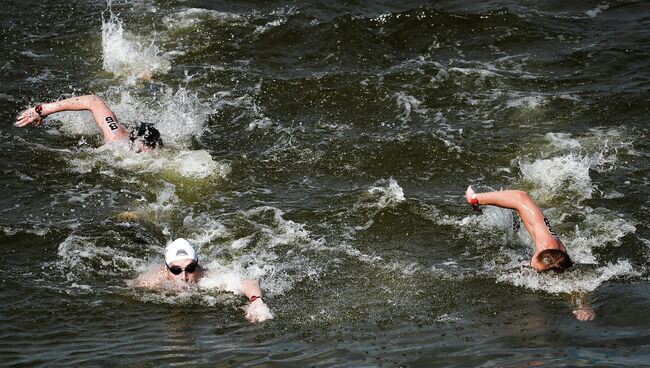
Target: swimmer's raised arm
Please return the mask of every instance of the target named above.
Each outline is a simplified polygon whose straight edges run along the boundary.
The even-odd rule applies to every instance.
[[[518,212],[525,227],[531,236],[535,244],[535,252],[531,260],[531,266],[540,271],[550,269],[554,269],[559,271],[567,269],[573,264],[566,252],[566,248],[554,231],[551,229],[549,221],[544,215],[539,207],[527,193],[523,191],[513,190],[507,190],[492,192],[476,193],[470,185],[466,191],[466,199],[468,203],[475,207],[482,205],[491,205],[505,208],[514,209]]]
[[[258,280],[242,280],[242,288],[250,303],[245,309],[246,313],[246,319],[253,323],[262,322],[268,319],[272,319],[273,315],[263,299],[262,292]]]
[[[91,112],[95,122],[102,132],[105,143],[121,140],[129,136],[128,131],[118,123],[116,116],[106,103],[99,97],[95,95],[86,95],[66,99],[58,101],[35,106],[24,111],[17,117],[15,125],[19,127],[24,127],[31,124],[38,126],[42,123],[43,118],[51,114],[64,111],[76,111],[87,110]]]

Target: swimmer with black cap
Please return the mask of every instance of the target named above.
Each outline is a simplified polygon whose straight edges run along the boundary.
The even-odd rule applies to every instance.
[[[130,132],[119,123],[114,113],[104,101],[99,97],[95,95],[86,95],[66,99],[58,101],[35,106],[24,111],[19,114],[14,125],[18,127],[24,127],[31,124],[37,127],[41,125],[45,117],[52,114],[64,111],[79,111],[86,110],[91,112],[95,122],[102,132],[105,144],[122,142],[127,143],[130,149],[136,152],[148,152],[160,147],[164,147],[159,131],[150,123],[140,123]]]
[[[198,257],[194,247],[186,239],[178,238],[169,244],[165,250],[165,265],[158,267],[151,271],[137,278],[134,282],[134,286],[139,287],[153,289],[158,289],[166,287],[174,289],[181,289],[197,283],[208,271],[200,266]],[[263,297],[258,281],[254,280],[241,280],[241,290],[246,296],[249,302],[246,308],[246,319],[253,323],[261,322],[274,317],[265,303]]]
[[[470,185],[465,192],[466,200],[474,209],[478,209],[479,205],[490,205],[517,210],[524,225],[535,243],[535,250],[530,262],[531,266],[536,270],[542,272],[552,271],[563,272],[572,267],[573,263],[559,237],[551,228],[550,223],[541,210],[527,192],[514,190],[509,190],[480,193],[476,193]],[[593,320],[595,316],[593,309],[587,305],[579,305],[573,312],[578,320]]]

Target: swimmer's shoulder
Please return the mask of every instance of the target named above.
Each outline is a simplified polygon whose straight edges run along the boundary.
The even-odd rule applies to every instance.
[[[133,286],[141,288],[153,289],[157,289],[162,287],[165,282],[164,273],[163,267],[156,267],[156,268],[143,274],[136,278],[133,282]]]

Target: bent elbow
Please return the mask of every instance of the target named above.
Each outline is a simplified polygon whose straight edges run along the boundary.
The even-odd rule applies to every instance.
[[[83,96],[85,101],[84,101],[87,106],[88,106],[89,110],[92,110],[96,108],[102,108],[107,106],[107,105],[103,99],[97,95],[93,94],[89,95]]]
[[[532,200],[528,192],[524,191],[517,191],[516,195],[520,202],[527,202]]]

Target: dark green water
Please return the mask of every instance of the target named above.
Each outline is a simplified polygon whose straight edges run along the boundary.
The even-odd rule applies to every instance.
[[[650,361],[650,296],[648,280],[650,261],[648,131],[650,92],[650,3],[639,1],[346,2],[258,2],[160,1],[113,2],[111,9],[102,1],[40,2],[7,1],[1,11],[0,156],[3,194],[0,209],[0,358],[3,366],[62,366],[465,367],[581,366],[640,367]],[[475,213],[463,201],[468,183],[481,191],[515,188],[528,190],[543,208],[576,262],[591,264],[562,275],[538,275],[525,267],[533,249],[526,232],[513,230],[511,212],[491,207]],[[147,156],[104,148],[88,113],[60,113],[40,128],[15,128],[14,117],[24,107],[88,92],[103,96],[126,127],[144,119],[158,124],[168,148]],[[196,242],[202,260],[215,272],[195,290],[175,294],[134,289],[128,282],[162,261],[161,251],[171,239],[182,236]],[[236,278],[259,277],[275,319],[253,326],[244,319],[244,298],[224,291]],[[596,320],[584,323],[573,317],[570,293],[586,294],[596,312]],[[146,221],[122,222],[115,217],[124,210],[139,211]],[[150,70],[155,76],[150,82],[139,78]]]

